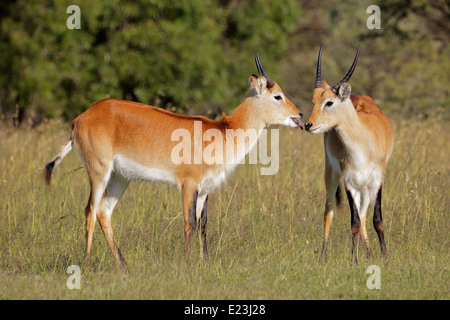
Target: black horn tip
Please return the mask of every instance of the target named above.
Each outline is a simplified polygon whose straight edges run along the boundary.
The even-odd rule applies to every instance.
[[[316,78],[315,84],[315,88],[322,88],[322,84],[321,79],[322,81],[321,72],[321,63],[322,47],[322,43],[320,46],[317,63]]]
[[[261,62],[259,56],[257,52],[255,52],[254,56],[256,65],[258,72],[259,75],[261,76],[263,72],[263,70]]]
[[[272,88],[274,85],[274,83],[269,76],[266,71],[265,71],[258,54],[259,53],[255,52],[254,56],[259,75],[265,77],[267,81],[267,88]]]
[[[358,45],[357,51],[355,57],[351,66],[349,70],[342,80],[332,87],[331,89],[336,95],[339,90],[340,86],[344,83],[349,81],[356,67],[360,51],[360,45]]]

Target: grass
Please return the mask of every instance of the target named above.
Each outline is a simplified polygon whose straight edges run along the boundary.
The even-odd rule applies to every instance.
[[[197,237],[192,237],[190,263],[186,264],[183,258],[184,237],[179,190],[168,186],[134,182],[116,207],[113,217],[113,229],[131,272],[126,276],[117,270],[100,228],[96,227],[91,265],[84,267],[84,210],[88,195],[87,176],[76,152],[72,152],[55,171],[50,192],[45,188],[42,176],[43,167],[57,152],[68,136],[69,125],[54,120],[35,129],[0,130],[0,273],[0,299],[449,299],[449,191],[450,130],[445,120],[408,120],[394,119],[395,145],[387,171],[383,199],[383,213],[389,257],[386,261],[380,256],[377,237],[372,226],[370,212],[367,227],[374,257],[366,258],[360,242],[360,263],[356,266],[351,260],[350,214],[346,200],[335,216],[331,232],[326,264],[320,259],[323,225],[324,190],[322,137],[291,129],[281,129],[280,134],[280,170],[275,176],[261,176],[259,165],[240,165],[223,187],[210,196],[207,229],[210,260],[208,266],[199,262]],[[66,272],[69,265],[80,265],[82,275],[81,290],[69,290],[65,284],[69,276]],[[365,284],[370,275],[365,273],[369,265],[379,265],[381,272],[381,290],[369,290]]]

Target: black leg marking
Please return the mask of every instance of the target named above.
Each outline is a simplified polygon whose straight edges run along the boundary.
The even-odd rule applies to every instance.
[[[196,227],[196,211],[197,203],[198,193],[197,189],[194,193],[193,198],[189,212],[189,224],[192,231],[192,232],[195,231]]]
[[[387,255],[387,251],[385,242],[384,237],[384,228],[382,218],[381,206],[382,192],[382,187],[381,185],[377,195],[377,196],[374,209],[373,224],[378,236],[380,242],[380,246],[382,254],[386,256]]]
[[[352,242],[353,242],[352,255],[354,255],[356,264],[358,261],[358,256],[357,252],[358,244],[359,233],[361,224],[357,207],[351,194],[349,190],[346,187],[346,192],[350,207],[351,213],[351,229],[353,237]]]
[[[198,191],[196,190],[193,194],[193,196],[192,201],[188,210],[187,222],[185,217],[185,250],[184,254],[186,261],[186,263],[189,263],[189,243],[193,232],[195,231],[196,227],[196,209],[197,205]],[[187,227],[186,222],[188,225]]]
[[[201,232],[201,236],[203,243],[203,254],[206,259],[207,257],[207,253],[206,234],[207,214],[207,208],[208,196],[206,196],[201,215],[200,224],[200,228],[199,232]]]
[[[340,206],[342,202],[342,196],[340,188],[340,187],[339,183],[338,186],[336,190],[335,196],[336,202],[336,206]]]
[[[200,252],[203,262],[207,262],[208,260],[207,250],[206,237],[207,212],[207,208],[208,196],[207,194],[203,204],[200,215],[198,218],[197,223],[197,228],[199,237],[200,247]]]
[[[204,233],[206,227],[207,219],[207,207],[208,197],[207,195],[203,206],[201,217],[200,225],[202,233]]]
[[[120,266],[123,271],[127,271],[128,267],[127,268],[127,264],[124,257],[119,248],[117,248],[117,251],[120,262]]]

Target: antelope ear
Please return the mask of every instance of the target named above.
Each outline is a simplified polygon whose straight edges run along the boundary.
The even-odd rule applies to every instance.
[[[345,101],[346,100],[350,97],[351,91],[351,87],[349,83],[343,83],[340,87],[338,92],[340,97],[341,101]]]
[[[249,83],[249,87],[251,88],[255,87],[256,81],[258,77],[254,74],[253,74],[249,77],[248,81]]]
[[[262,95],[267,89],[267,81],[265,77],[261,76],[257,79],[256,78],[256,83],[255,88],[258,94],[258,95]]]

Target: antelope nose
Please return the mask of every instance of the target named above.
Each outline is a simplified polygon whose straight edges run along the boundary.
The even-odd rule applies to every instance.
[[[310,131],[308,130],[312,127],[313,123],[309,122],[305,124],[305,127],[306,131]]]
[[[303,113],[299,112],[300,119],[301,118],[303,118]]]

